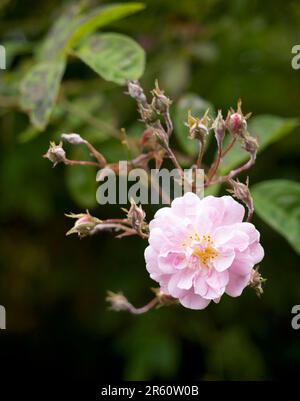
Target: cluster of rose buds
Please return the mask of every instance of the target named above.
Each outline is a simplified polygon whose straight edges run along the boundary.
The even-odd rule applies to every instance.
[[[254,211],[248,177],[245,183],[240,182],[235,178],[238,174],[247,171],[255,162],[259,141],[248,132],[247,120],[251,114],[243,115],[240,99],[237,105],[237,110],[230,109],[225,120],[220,109],[215,118],[211,116],[208,109],[202,116],[194,116],[190,110],[187,116],[187,138],[198,142],[198,152],[196,160],[190,159],[190,169],[199,168],[204,169],[204,188],[217,184],[228,184],[231,195],[245,205],[248,211],[247,222],[243,222],[244,208],[230,196],[220,197],[208,197],[196,200],[190,192],[173,201],[170,207],[159,210],[149,225],[144,210],[131,198],[129,210],[123,209],[126,213],[126,217],[101,220],[88,213],[66,215],[76,220],[74,225],[67,234],[78,234],[81,238],[105,231],[111,231],[116,233],[117,238],[136,235],[150,242],[145,252],[146,265],[151,277],[161,285],[155,291],[155,297],[143,307],[135,308],[122,293],[109,292],[108,299],[113,309],[119,311],[124,310],[137,314],[143,313],[154,307],[180,302],[184,306],[194,309],[201,309],[207,306],[210,301],[218,302],[225,292],[232,296],[238,296],[247,285],[254,287],[259,296],[262,292],[262,285],[264,281],[255,267],[263,257],[263,251],[259,241],[259,233],[250,222]],[[146,125],[140,137],[133,145],[141,151],[134,158],[125,162],[128,169],[139,168],[145,170],[151,181],[150,163],[154,162],[156,168],[161,169],[165,159],[169,159],[182,176],[183,170],[178,159],[178,153],[170,145],[170,137],[174,131],[170,111],[172,102],[160,88],[157,81],[153,90],[147,96],[138,81],[129,81],[127,94],[135,100],[141,121]],[[100,169],[108,167],[118,174],[122,173],[119,162],[108,163],[104,155],[86,140],[76,133],[62,134],[61,139],[69,144],[86,146],[93,160],[68,160],[62,141],[57,146],[53,141],[44,157],[48,158],[55,166],[60,163],[70,165],[94,166]],[[224,175],[219,174],[222,161],[238,142],[242,152],[247,152],[249,157],[246,162]],[[214,159],[210,165],[203,161],[206,142],[211,132],[214,136],[217,148]],[[127,137],[126,132],[123,128],[120,132],[120,141],[130,147],[134,140]],[[192,185],[194,179],[191,174]]]

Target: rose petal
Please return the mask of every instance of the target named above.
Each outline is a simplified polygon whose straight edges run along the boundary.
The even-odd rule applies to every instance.
[[[194,270],[185,269],[185,270],[180,273],[180,278],[177,285],[179,287],[177,288],[188,290],[192,287],[193,283],[193,279],[196,273]]]
[[[231,272],[229,282],[226,288],[225,292],[229,295],[233,297],[235,297],[240,296],[244,289],[248,284],[250,279],[250,274],[241,276]]]
[[[198,295],[193,293],[194,292],[189,292],[189,293],[185,295],[181,298],[179,300],[180,302],[184,307],[196,310],[200,310],[206,308],[210,302],[210,300],[205,299]]]
[[[221,272],[229,268],[231,265],[235,257],[235,253],[233,250],[229,249],[225,250],[218,251],[221,252],[213,259],[212,264],[217,271],[220,272]]]

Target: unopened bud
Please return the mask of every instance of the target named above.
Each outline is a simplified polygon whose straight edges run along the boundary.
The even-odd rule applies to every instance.
[[[151,92],[153,95],[152,106],[155,111],[160,114],[167,112],[172,102],[171,101],[164,93],[164,91],[160,89],[158,85],[158,81],[156,79],[155,84],[155,89]]]
[[[232,109],[228,112],[228,115],[226,121],[226,126],[228,130],[232,135],[244,137],[246,135],[247,131],[247,118],[251,115],[249,114],[245,116],[244,116],[242,111],[241,108],[241,100],[238,101],[237,112]]]
[[[128,212],[127,216],[130,223],[135,230],[140,230],[142,227],[144,223],[144,220],[146,215],[144,211],[141,206],[138,206],[135,202],[133,198],[130,199],[131,206]]]
[[[232,186],[232,190],[228,190],[235,198],[243,202],[247,207],[249,211],[253,211],[253,200],[248,186],[249,182],[247,177],[247,179],[246,184],[242,183],[237,180],[236,182],[232,179],[229,180],[230,185]]]
[[[131,306],[131,305],[125,296],[121,293],[115,293],[111,291],[108,291],[106,299],[106,301],[110,303],[110,309],[116,311],[125,311],[130,310]]]
[[[128,94],[138,102],[144,104],[148,103],[142,87],[140,85],[138,81],[128,81]]]
[[[258,146],[258,142],[256,138],[248,134],[244,137],[243,144],[243,148],[249,153],[253,156],[255,157],[257,152]]]
[[[258,271],[258,266],[256,269],[252,269],[249,285],[251,287],[255,290],[258,297],[260,297],[263,293],[263,289],[262,284],[267,281],[264,279]]]
[[[53,167],[60,163],[65,163],[66,159],[66,154],[63,148],[62,147],[62,142],[60,142],[57,146],[54,142],[50,142],[50,146],[46,154],[43,155],[43,157],[47,158],[53,163]]]
[[[215,136],[218,146],[218,148],[221,149],[221,146],[225,135],[226,125],[226,124],[223,118],[221,110],[219,110],[217,116],[212,125],[212,130],[213,128]]]
[[[63,134],[61,135],[62,139],[73,145],[85,144],[86,142],[79,134],[73,133],[69,133],[71,134]]]
[[[95,227],[99,224],[101,224],[101,220],[97,218],[90,215],[88,211],[84,214],[85,213],[79,214],[66,214],[66,216],[72,218],[76,219],[76,221],[74,225],[66,234],[66,235],[77,234],[80,236],[78,237],[83,237],[88,236]]]
[[[149,105],[144,106],[141,104],[140,103],[139,110],[140,114],[143,121],[147,124],[151,124],[158,120],[158,117],[156,112],[153,108],[152,106],[147,106]]]
[[[197,139],[203,142],[205,138],[208,134],[209,133],[208,126],[209,121],[208,112],[210,110],[207,110],[203,117],[204,118],[199,119],[192,116],[190,111],[189,110],[188,116],[188,120],[186,124],[187,127],[189,127],[189,138],[192,139]]]
[[[169,141],[169,139],[165,131],[161,129],[155,129],[154,132],[155,135],[160,146],[161,145],[165,150],[168,145]]]

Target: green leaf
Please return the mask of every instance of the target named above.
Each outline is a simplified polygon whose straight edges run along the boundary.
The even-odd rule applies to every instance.
[[[286,118],[270,115],[262,115],[255,117],[250,120],[248,129],[250,133],[258,138],[259,146],[258,152],[260,152],[268,146],[292,132],[299,124],[299,119],[295,118]],[[225,174],[242,163],[247,160],[248,156],[247,152],[242,149],[239,143],[236,143],[232,150],[227,155],[221,165],[221,174]]]
[[[66,59],[59,59],[54,61],[44,62],[39,63],[33,67],[23,79],[21,83],[21,106],[25,111],[29,112],[31,123],[38,129],[43,130],[46,126],[48,122],[57,97],[60,85],[66,66]]]
[[[40,130],[35,127],[36,126],[30,125],[18,135],[18,141],[21,143],[25,143],[30,141],[35,138],[40,134]]]
[[[92,208],[97,205],[96,198],[97,183],[96,182],[96,168],[89,166],[66,166],[66,183],[72,197],[75,202],[82,208]],[[88,151],[84,148],[79,146],[72,149],[72,152],[70,152],[70,158],[77,160],[88,160],[89,156]]]
[[[40,59],[50,59],[58,55],[65,54],[70,48],[74,46],[85,36],[93,32],[99,28],[139,11],[145,7],[142,3],[134,3],[119,4],[115,4],[100,6],[82,15],[80,5],[76,5],[68,8],[64,14],[59,19],[50,31],[46,40],[40,52]]]
[[[132,39],[124,35],[113,33],[104,33],[102,34],[95,34],[83,41],[75,53],[79,58],[107,81],[112,81],[121,85],[126,83],[126,80],[131,80],[138,79],[143,74],[145,63],[145,54],[143,49]]]
[[[77,2],[77,3],[67,6],[52,26],[45,39],[41,47],[38,52],[38,57],[41,61],[46,60],[52,59],[58,55],[63,54],[66,49],[66,45],[72,34],[76,29],[77,24],[80,17],[79,15],[82,10],[81,2]]]
[[[205,187],[204,194],[205,192],[205,196],[214,195],[212,196],[217,196],[220,191],[221,187],[221,184],[215,184],[210,186],[206,188]]]
[[[261,218],[282,235],[284,236],[296,252],[300,253],[300,185],[299,183],[287,180],[280,179],[262,182],[251,187],[251,191],[254,201],[255,210]]]
[[[161,87],[165,90],[168,95],[172,98],[180,96],[183,92],[187,85],[190,74],[189,64],[189,60],[185,54],[178,54],[177,48],[176,51],[170,54],[168,52],[165,56],[165,60],[160,57],[159,64],[160,62],[159,77],[159,82]]]
[[[191,156],[195,156],[198,150],[197,145],[197,141],[188,138],[188,127],[186,127],[184,123],[187,121],[188,111],[191,110],[192,115],[199,118],[203,116],[208,107],[212,116],[215,112],[214,107],[211,103],[203,99],[199,96],[192,93],[190,93],[180,98],[176,105],[174,113],[174,132],[177,139],[181,148]]]

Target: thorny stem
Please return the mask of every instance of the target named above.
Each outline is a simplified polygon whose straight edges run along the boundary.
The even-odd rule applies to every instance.
[[[218,155],[217,158],[212,165],[208,173],[208,179],[207,186],[211,184],[211,181],[214,177],[217,172],[218,169],[221,162],[221,161],[232,148],[234,145],[237,139],[237,138],[235,135],[232,140],[223,151],[219,147],[218,151]]]
[[[254,211],[253,206],[252,209],[249,209],[248,207],[248,213],[247,220],[245,221],[250,222],[252,219]]]
[[[223,182],[234,177],[238,174],[242,172],[247,170],[254,165],[256,157],[256,155],[251,155],[249,160],[243,165],[234,170],[231,171],[228,175],[224,177],[224,181]]]
[[[164,148],[169,156],[174,165],[178,170],[181,176],[183,176],[183,170],[176,157],[174,153],[170,147],[169,144],[166,144],[165,148]]]
[[[115,223],[126,224],[130,225],[130,224],[127,219],[128,218],[112,218],[114,219],[109,219],[103,220],[103,222],[108,223]]]
[[[197,160],[196,164],[197,168],[201,168],[201,165],[204,153],[204,141],[199,140],[198,143],[199,147]]]
[[[225,149],[222,153],[222,154],[221,158],[225,157],[227,153],[231,150],[235,143],[237,139],[237,136],[234,136],[232,140]]]
[[[154,151],[150,151],[150,152],[142,154],[141,154],[135,158],[128,162],[134,167],[140,167],[144,164],[146,164],[155,157],[155,153]]]
[[[92,235],[96,234],[99,232],[109,230],[122,231],[121,233],[116,236],[116,238],[122,238],[126,236],[139,235],[142,239],[146,239],[148,238],[148,234],[144,233],[141,229],[137,230],[131,227],[130,224],[127,219],[107,219],[96,225],[90,233]]]
[[[169,110],[163,114],[166,124],[167,129],[167,133],[168,137],[170,137],[173,131],[173,125],[170,115]]]
[[[128,311],[133,314],[142,314],[147,312],[156,306],[159,302],[158,298],[156,297],[144,306],[139,308],[134,307],[132,304],[128,302]]]
[[[159,289],[152,289],[156,295],[152,300],[145,305],[139,308],[137,308],[131,304],[125,296],[121,293],[115,293],[111,291],[108,291],[108,295],[106,299],[111,305],[110,309],[117,311],[126,311],[136,315],[145,313],[159,305],[169,305],[177,303],[177,300],[170,296],[162,293]]]
[[[98,162],[86,161],[82,161],[66,159],[64,160],[64,164],[69,165],[77,165],[92,166],[101,167]]]
[[[250,159],[244,164],[236,169],[231,171],[228,175],[220,177],[219,176],[216,180],[209,182],[209,185],[213,185],[219,183],[223,183],[234,177],[238,174],[249,169],[255,162],[256,157],[251,155]]]
[[[101,167],[105,167],[107,163],[107,162],[103,155],[94,148],[94,146],[87,141],[85,141],[85,143],[88,148],[90,152],[98,162],[100,166]]]
[[[94,227],[90,234],[92,235],[97,234],[97,233],[102,231],[109,230],[123,231],[122,233],[117,236],[117,238],[122,238],[120,237],[134,235],[136,234],[136,230],[133,229],[129,227],[119,223],[108,223],[104,222],[99,224]]]
[[[219,167],[220,163],[222,159],[222,149],[220,148],[219,147],[218,152],[217,158],[214,162],[209,172],[208,173],[208,180],[207,184],[209,184],[211,180],[215,175]]]

